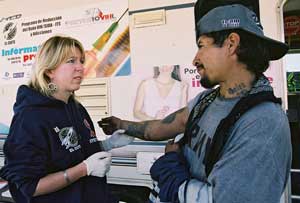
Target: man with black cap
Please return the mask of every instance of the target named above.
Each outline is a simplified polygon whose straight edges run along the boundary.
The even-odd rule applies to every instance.
[[[263,74],[269,66],[269,61],[279,59],[287,53],[288,49],[287,45],[278,41],[266,37],[263,32],[262,27],[255,13],[241,4],[235,4],[215,7],[205,14],[196,24],[198,50],[193,61],[201,78],[201,84],[210,90],[202,92],[185,107],[161,120],[138,122],[127,121],[114,117],[102,119],[99,124],[107,135],[118,129],[125,129],[128,135],[146,140],[166,140],[184,132],[184,138],[178,143],[171,140],[166,147],[166,154],[158,159],[151,168],[151,176],[157,184],[155,191],[149,198],[153,202],[248,203],[278,203],[288,180],[291,163],[291,153],[290,132],[287,118],[281,107],[280,99],[276,98],[268,80]]]

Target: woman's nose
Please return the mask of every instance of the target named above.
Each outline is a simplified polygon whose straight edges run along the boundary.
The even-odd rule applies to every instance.
[[[76,69],[77,71],[81,71],[80,72],[84,70],[84,67],[82,63],[80,61],[78,64],[77,62]]]

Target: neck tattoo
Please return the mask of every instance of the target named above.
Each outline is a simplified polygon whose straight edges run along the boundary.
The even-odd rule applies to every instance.
[[[228,88],[228,92],[230,95],[243,96],[247,94],[248,92],[248,91],[245,84],[243,83],[239,83],[241,84],[236,84],[234,87]]]

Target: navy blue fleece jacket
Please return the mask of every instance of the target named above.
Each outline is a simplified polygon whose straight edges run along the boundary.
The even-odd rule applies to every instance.
[[[9,134],[4,146],[4,153],[6,158],[5,165],[0,172],[0,176],[9,182],[9,188],[14,200],[18,203],[51,203],[55,202],[66,203],[105,203],[114,202],[110,195],[106,181],[106,177],[102,178],[91,176],[87,176],[58,191],[44,195],[33,197],[39,179],[49,174],[69,168],[81,162],[89,156],[96,152],[101,151],[96,137],[93,124],[85,108],[71,97],[67,104],[59,100],[44,96],[38,92],[24,85],[18,89],[16,102],[14,106],[14,115]]]

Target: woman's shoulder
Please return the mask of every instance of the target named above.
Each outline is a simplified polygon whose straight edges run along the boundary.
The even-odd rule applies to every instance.
[[[155,82],[154,78],[148,78],[150,79],[145,79],[141,81],[139,87],[145,88],[146,87],[151,86],[149,85],[155,84]]]
[[[147,78],[149,79],[144,79],[142,82],[146,83],[144,84],[154,83],[156,80],[153,78]]]
[[[30,124],[34,124],[36,126],[47,121],[44,121],[50,119],[49,112],[49,110],[45,108],[31,107],[26,107],[21,110],[21,111],[14,115],[15,118],[17,122],[28,123],[25,125],[32,123]]]

